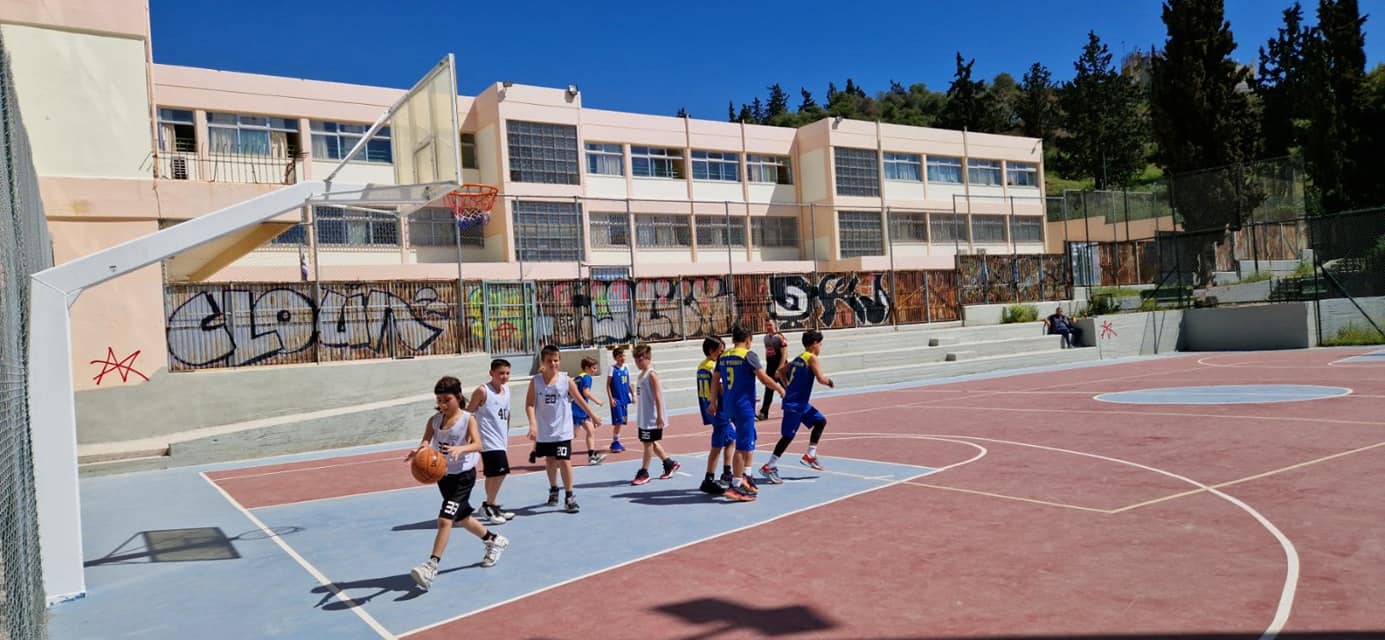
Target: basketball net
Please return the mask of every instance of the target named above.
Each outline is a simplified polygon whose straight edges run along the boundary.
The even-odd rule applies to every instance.
[[[490,213],[493,207],[499,190],[495,186],[476,184],[464,184],[457,189],[447,194],[446,203],[453,213],[459,230],[482,225],[490,221]]]

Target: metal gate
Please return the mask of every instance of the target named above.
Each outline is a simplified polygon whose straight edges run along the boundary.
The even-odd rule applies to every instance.
[[[534,306],[535,290],[532,282],[492,282],[486,281],[482,286],[485,351],[495,355],[506,355],[529,354],[536,352],[535,341],[536,330]]]

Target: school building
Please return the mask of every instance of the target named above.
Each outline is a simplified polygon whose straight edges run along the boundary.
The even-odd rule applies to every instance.
[[[497,81],[458,98],[463,179],[498,186],[501,196],[489,223],[457,236],[450,211],[437,205],[405,217],[324,206],[311,211],[315,234],[287,217],[88,290],[72,306],[73,360],[78,390],[92,387],[89,360],[138,351],[145,375],[166,366],[164,284],[215,281],[297,282],[308,277],[307,261],[320,280],[453,279],[513,280],[898,269],[951,269],[956,253],[1043,253],[1045,244],[1041,140],[829,118],[795,129],[584,108],[580,86],[554,88]],[[30,139],[57,262],[61,263],[302,180],[324,178],[380,114],[405,93],[397,89],[155,64],[147,0],[0,0],[0,34],[11,57],[21,111]],[[390,143],[380,137],[340,173],[343,181],[386,184],[394,180]]]

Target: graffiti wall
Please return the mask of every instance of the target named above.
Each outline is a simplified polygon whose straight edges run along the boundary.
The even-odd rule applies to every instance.
[[[518,282],[465,281],[460,297],[456,281],[280,283],[228,283],[201,285],[168,285],[164,294],[170,370],[182,370],[478,352],[500,355],[534,353],[546,344],[568,347],[692,339],[712,335],[727,336],[737,321],[760,332],[770,319],[786,330],[847,328],[957,320],[968,296],[984,301],[996,298],[1057,299],[1069,289],[1063,256],[972,256],[955,271],[878,271],[649,278],[633,280],[565,280]]]

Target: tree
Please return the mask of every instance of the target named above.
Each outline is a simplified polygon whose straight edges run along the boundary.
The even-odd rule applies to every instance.
[[[765,123],[773,120],[778,116],[788,113],[788,95],[783,89],[780,84],[776,83],[768,87],[769,94],[765,112]]]
[[[991,104],[991,108],[995,119],[993,133],[1013,134],[1019,130],[1019,119],[1017,115],[1017,107],[1021,97],[1021,90],[1010,73],[1002,72],[995,76],[987,92],[987,98]]]
[[[1210,231],[1229,227],[1235,229],[1263,199],[1245,164],[1256,157],[1259,144],[1258,125],[1247,94],[1238,88],[1248,83],[1248,71],[1230,58],[1237,45],[1225,18],[1222,0],[1165,0],[1162,15],[1168,34],[1163,53],[1152,60],[1151,115],[1158,162],[1173,179],[1173,207],[1182,216],[1185,230]],[[1222,239],[1220,233],[1194,235],[1200,284],[1209,280],[1214,263],[1214,245]]]
[[[1097,190],[1128,185],[1146,167],[1148,133],[1146,119],[1141,111],[1141,102],[1138,88],[1113,67],[1111,54],[1094,32],[1089,32],[1088,41],[1074,67],[1076,72],[1073,80],[1065,84],[1059,92],[1060,106],[1066,115],[1065,136],[1058,138],[1059,162],[1069,177],[1092,177]]]
[[[947,91],[947,102],[939,119],[939,125],[945,128],[985,132],[999,132],[1002,127],[992,96],[988,94],[985,81],[972,81],[972,69],[975,63],[974,59],[965,62],[959,51],[956,55],[956,68],[953,80]]]
[[[1260,102],[1260,122],[1264,153],[1271,157],[1288,155],[1300,138],[1297,122],[1306,116],[1308,80],[1305,56],[1305,48],[1313,35],[1311,30],[1303,24],[1303,9],[1297,1],[1292,7],[1283,11],[1284,26],[1278,29],[1278,34],[1258,50],[1259,72],[1254,82],[1254,91]]]
[[[1020,131],[1025,136],[1044,139],[1045,149],[1052,145],[1060,116],[1058,108],[1057,94],[1050,71],[1041,63],[1035,61],[1021,79],[1019,98],[1015,106],[1015,112],[1020,124]]]
[[[945,95],[930,91],[923,83],[917,83],[906,88],[899,82],[891,81],[891,90],[877,94],[876,98],[881,120],[888,123],[915,126],[934,126],[945,104]]]
[[[738,120],[737,113],[735,109],[733,101],[728,101],[728,122],[737,122]]]
[[[676,113],[675,117],[682,118],[687,118],[691,117],[684,107],[680,107]]]
[[[826,111],[829,115],[856,119],[873,119],[879,116],[879,107],[852,79],[848,78],[845,90],[837,91],[834,84],[829,83]]]
[[[1380,173],[1385,167],[1373,145],[1385,142],[1380,123],[1385,114],[1368,103],[1365,66],[1363,23],[1356,0],[1320,0],[1317,11],[1318,27],[1305,46],[1310,89],[1307,93],[1307,113],[1310,124],[1303,138],[1304,155],[1309,176],[1324,211],[1332,212],[1385,203],[1385,187],[1381,186]]]
[[[750,109],[751,113],[751,118],[750,122],[758,124],[763,124],[766,120],[765,110],[759,97],[758,96],[753,99]]]
[[[737,122],[746,123],[755,123],[754,113],[749,105],[742,104],[741,108],[737,117]]]

